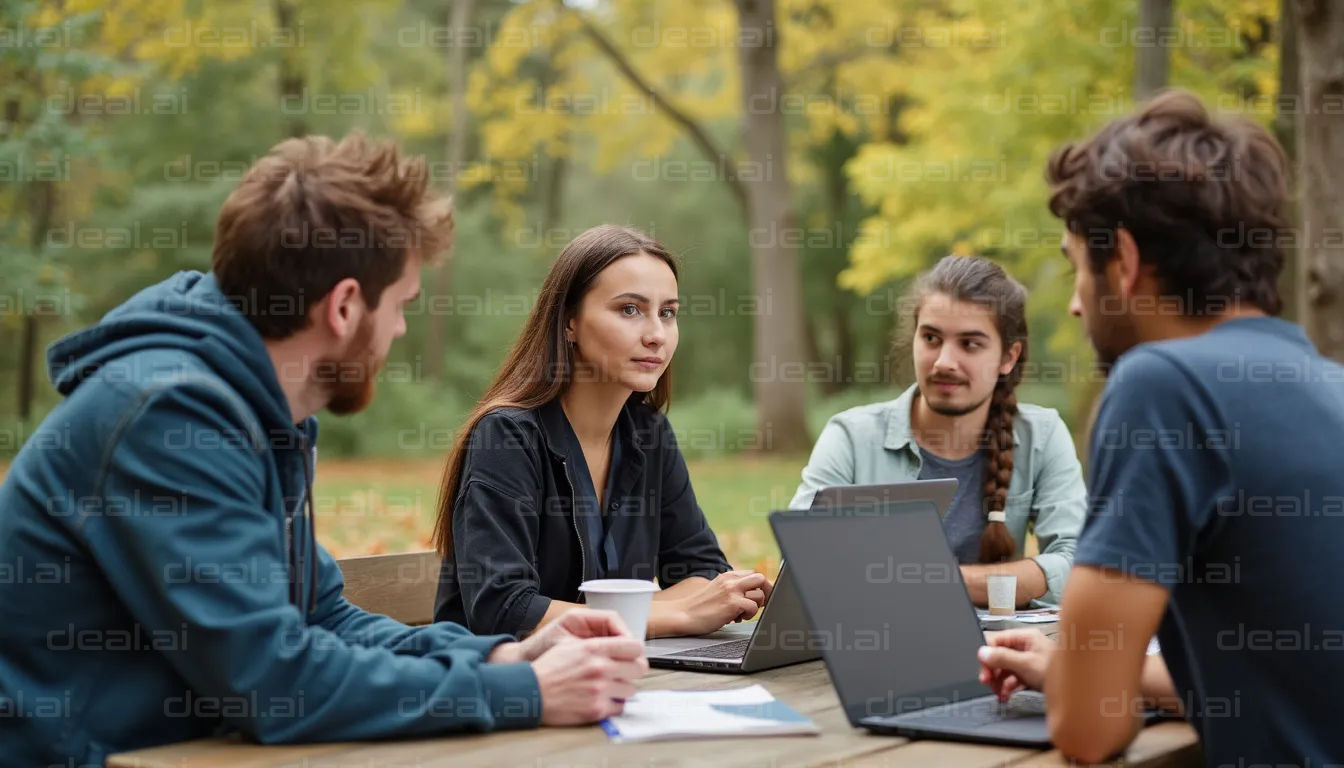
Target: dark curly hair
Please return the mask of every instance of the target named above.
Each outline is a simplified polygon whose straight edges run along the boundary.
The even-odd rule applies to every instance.
[[[1265,128],[1243,119],[1215,121],[1196,97],[1184,91],[1167,91],[1147,102],[1136,114],[1111,122],[1086,141],[1064,145],[1052,155],[1045,174],[1052,187],[1049,208],[1073,233],[1086,239],[1093,274],[1100,274],[1113,255],[1117,229],[1127,229],[1136,243],[1142,263],[1152,266],[1165,294],[1180,298],[1185,314],[1208,314],[1218,305],[1249,303],[1276,317],[1283,309],[1277,283],[1284,261],[1283,242],[1291,231],[1288,213],[1290,169],[1286,153]]]

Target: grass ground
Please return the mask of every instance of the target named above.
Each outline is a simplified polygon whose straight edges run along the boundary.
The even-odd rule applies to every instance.
[[[442,467],[441,461],[330,460],[319,462],[314,496],[319,540],[336,557],[392,553],[430,548]],[[778,569],[779,553],[766,519],[769,512],[785,508],[794,493],[805,458],[733,457],[689,461],[689,470],[697,498],[731,563],[736,567],[749,567],[772,574]],[[0,481],[9,465],[0,461]]]
[[[370,554],[383,554],[430,549],[442,465],[440,461],[331,460],[319,462],[315,493],[318,538],[336,558]],[[766,518],[771,511],[785,508],[795,492],[805,457],[776,457],[766,458],[739,456],[689,461],[689,469],[697,498],[732,565],[761,571],[773,578],[778,570],[780,555]],[[1035,540],[1028,540],[1027,556],[1036,553]],[[0,480],[5,476],[7,464],[0,461]]]
[[[380,554],[430,548],[442,464],[437,461],[319,461],[315,498],[319,540],[337,557],[365,554]],[[786,507],[797,486],[804,458],[737,457],[689,461],[689,469],[697,498],[731,563],[737,567],[750,567],[773,574],[778,567],[779,553],[766,519],[769,512]]]

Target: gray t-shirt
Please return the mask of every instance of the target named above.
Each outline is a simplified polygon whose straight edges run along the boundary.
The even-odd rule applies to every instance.
[[[982,506],[982,492],[986,456],[984,450],[978,450],[969,456],[956,460],[945,459],[921,448],[922,464],[919,475],[919,480],[954,478],[959,481],[957,492],[942,522],[943,528],[953,552],[961,564],[975,564],[978,560],[980,539],[986,524],[986,518]]]

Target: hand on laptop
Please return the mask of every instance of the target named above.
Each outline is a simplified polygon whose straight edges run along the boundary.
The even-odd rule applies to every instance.
[[[1052,653],[1057,647],[1056,643],[1039,630],[1031,629],[997,631],[988,637],[987,644],[979,649],[977,656],[981,663],[980,682],[989,686],[1000,700],[1005,700],[1018,690],[1028,689],[1039,690],[1042,686]]]
[[[683,616],[679,634],[692,635],[706,634],[718,630],[728,623],[752,619],[768,599],[773,586],[764,575],[750,570],[735,570],[721,574],[712,581],[700,585],[698,589],[678,601],[680,610]]]

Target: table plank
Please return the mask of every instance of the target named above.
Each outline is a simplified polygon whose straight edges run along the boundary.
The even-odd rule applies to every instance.
[[[1122,759],[1109,764],[1119,766],[1143,766],[1147,768],[1174,768],[1178,766],[1203,766],[1202,752],[1197,734],[1191,726],[1183,722],[1168,721],[1156,724],[1143,729],[1126,750]],[[1054,768],[1074,765],[1056,749],[1051,751],[1029,756],[1013,764],[1014,768]]]
[[[996,768],[1013,764],[1019,759],[1028,758],[1040,752],[1030,748],[1018,748],[927,740],[907,742],[895,747],[838,763],[832,760],[809,764],[809,768],[816,766],[842,765],[846,768],[905,768],[911,766],[937,766],[941,768]]]
[[[874,736],[849,728],[822,663],[816,662],[759,673],[748,677],[675,671],[640,681],[639,687],[675,690],[732,688],[759,683],[802,713],[814,718],[823,731],[821,736],[733,739],[712,739],[613,745],[598,728],[556,729],[368,745],[340,754],[346,764],[371,767],[413,765],[428,768],[461,764],[492,764],[536,767],[555,766],[687,765],[760,766],[763,760],[798,765],[856,755],[887,748],[905,740]]]
[[[228,739],[204,739],[134,751],[110,756],[107,762],[108,768],[266,768],[337,755],[349,749],[352,744],[344,743],[265,746]]]
[[[930,764],[955,768],[986,768],[1011,765],[1015,768],[1051,768],[1070,764],[1058,752],[925,740],[911,742],[899,737],[876,735],[849,726],[823,663],[818,661],[742,676],[712,674],[673,670],[652,670],[639,684],[640,688],[680,690],[734,688],[759,682],[778,698],[815,720],[823,732],[819,736],[696,740],[612,745],[599,727],[555,728],[409,740],[268,747],[224,740],[204,740],[122,754],[109,759],[110,768],[284,768],[429,768],[464,765],[493,765],[533,768],[588,766],[607,768],[669,766],[804,768],[841,765],[847,768],[894,768]],[[1201,764],[1195,732],[1184,723],[1162,723],[1145,730],[1126,753],[1124,765],[1160,768]]]

